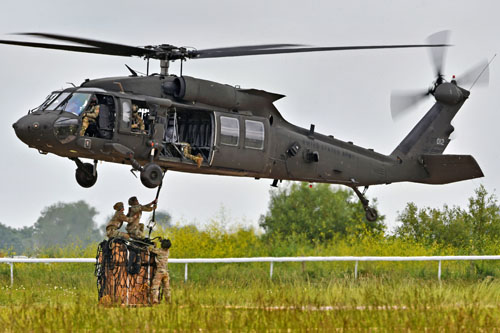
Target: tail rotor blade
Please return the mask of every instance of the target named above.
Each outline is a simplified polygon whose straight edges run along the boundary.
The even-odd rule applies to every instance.
[[[444,59],[447,48],[444,47],[440,48],[430,48],[430,53],[434,68],[436,76],[439,77],[443,75],[444,65]],[[445,30],[433,34],[426,39],[429,44],[448,44],[450,34],[450,30]]]
[[[461,75],[457,77],[457,84],[465,87],[470,86],[470,89],[474,85],[488,86],[489,82],[489,64],[488,60],[484,59],[473,67]]]
[[[425,100],[429,93],[428,91],[420,91],[408,92],[396,91],[391,93],[391,115],[393,120],[396,120],[409,111],[415,106],[424,100]]]

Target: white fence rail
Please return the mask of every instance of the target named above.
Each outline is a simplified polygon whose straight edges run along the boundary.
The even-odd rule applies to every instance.
[[[379,262],[384,261],[388,262],[413,261],[438,261],[438,279],[441,280],[441,269],[442,261],[465,261],[488,260],[500,260],[500,255],[484,255],[482,256],[424,256],[402,257],[368,257],[340,256],[318,257],[262,257],[240,258],[199,258],[181,259],[173,258],[169,259],[169,263],[174,264],[185,264],[185,269],[184,280],[188,281],[188,264],[201,263],[238,263],[261,262],[270,262],[270,278],[272,278],[274,265],[275,262],[355,262],[354,277],[357,278],[358,274],[358,266],[359,262],[375,261]],[[0,263],[5,263],[10,265],[10,269],[11,285],[13,285],[14,279],[14,263],[96,263],[96,258],[0,258]]]

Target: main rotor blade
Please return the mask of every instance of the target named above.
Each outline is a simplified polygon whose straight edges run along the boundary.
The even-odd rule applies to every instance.
[[[248,50],[257,50],[266,49],[277,48],[292,47],[296,47],[305,46],[302,44],[264,44],[260,45],[248,45],[244,46],[228,47],[205,49],[204,49],[200,51],[207,52],[216,52],[227,51]]]
[[[415,91],[411,92],[407,91],[395,91],[391,93],[391,99],[390,103],[392,120],[396,120],[406,113],[412,108],[427,98],[428,95],[430,94],[429,91]]]
[[[32,36],[34,37],[51,39],[72,42],[92,46],[101,50],[101,54],[117,55],[126,56],[143,56],[154,53],[153,51],[143,48],[114,43],[105,42],[101,41],[77,37],[46,33],[16,33],[16,35]],[[50,45],[56,45],[54,44],[47,44]]]
[[[38,48],[53,49],[69,51],[88,53],[97,54],[111,55],[120,56],[132,56],[128,54],[124,54],[117,52],[113,52],[113,53],[108,50],[104,50],[99,48],[78,46],[67,45],[51,44],[42,43],[26,42],[6,40],[0,40],[0,44],[4,44],[20,46],[33,47]]]
[[[430,53],[433,64],[436,77],[440,77],[443,73],[444,67],[444,59],[446,51],[446,48],[430,48]],[[435,33],[431,35],[426,39],[429,44],[447,44],[449,40],[450,31],[446,30]]]
[[[232,49],[219,51],[201,50],[195,51],[194,59],[212,58],[235,57],[266,54],[296,53],[309,52],[337,51],[352,50],[386,49],[414,48],[415,47],[430,47],[434,48],[439,47],[450,46],[447,44],[411,44],[409,45],[377,45],[355,46],[338,46],[316,47],[304,47],[296,48],[298,47],[290,48],[265,49],[231,50]]]
[[[488,60],[484,59],[473,67],[471,68],[461,75],[457,77],[456,81],[459,86],[470,86],[469,89],[475,84],[478,85],[487,86],[489,83],[489,64]]]

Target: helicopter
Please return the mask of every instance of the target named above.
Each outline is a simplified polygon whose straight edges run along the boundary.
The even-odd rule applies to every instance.
[[[160,189],[166,170],[194,173],[272,179],[271,186],[277,187],[279,182],[285,180],[339,184],[352,188],[362,203],[368,221],[374,221],[379,217],[376,209],[370,206],[365,194],[369,186],[403,181],[430,184],[443,184],[481,177],[484,173],[471,155],[443,155],[444,151],[450,141],[450,135],[454,130],[451,121],[471,93],[456,78],[447,83],[442,72],[443,55],[447,45],[448,32],[440,32],[429,37],[426,44],[316,47],[294,44],[270,44],[204,49],[200,50],[164,44],[139,47],[49,33],[22,33],[18,35],[75,43],[80,45],[56,44],[14,40],[0,40],[0,44],[129,57],[143,57],[147,62],[147,75],[140,75],[129,66],[130,75],[86,80],[81,85],[52,92],[43,103],[12,125],[19,139],[42,154],[52,153],[70,159],[76,163],[75,177],[78,184],[88,189],[97,182],[97,162],[102,161],[131,165],[133,173],[138,171],[143,186]],[[316,126],[312,123],[309,129],[298,127],[286,121],[273,103],[285,96],[257,89],[245,89],[198,78],[182,75],[183,61],[198,59],[328,51],[408,48],[425,47],[433,52],[436,77],[430,89],[416,94],[395,94],[391,100],[393,115],[408,108],[427,96],[433,96],[437,101],[389,156],[314,131]],[[178,59],[181,63],[179,76],[169,73],[169,63]],[[149,74],[149,63],[151,59],[160,61],[160,73]],[[93,119],[86,119],[90,109],[95,110],[98,105],[98,116]],[[475,69],[465,77],[476,78],[479,71]],[[93,163],[84,162],[80,159],[91,159]]]

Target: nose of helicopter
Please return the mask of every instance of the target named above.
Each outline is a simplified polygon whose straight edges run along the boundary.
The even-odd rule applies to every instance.
[[[44,136],[44,132],[46,132],[46,124],[42,124],[40,117],[36,117],[32,115],[28,115],[21,118],[16,122],[12,125],[16,134],[19,139],[28,145],[33,147],[37,145],[35,144],[40,141],[40,138]]]

